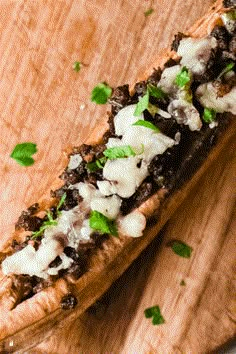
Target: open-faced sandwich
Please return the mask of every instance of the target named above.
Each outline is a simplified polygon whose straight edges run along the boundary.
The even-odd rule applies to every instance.
[[[135,84],[132,90],[126,85],[115,88],[110,96],[111,112],[108,119],[109,127],[100,137],[91,137],[96,143],[77,146],[68,154],[68,164],[60,177],[63,182],[60,188],[51,191],[51,198],[36,203],[22,213],[16,225],[16,231],[9,241],[9,245],[1,252],[0,293],[0,348],[6,351],[13,340],[15,350],[24,346],[29,346],[40,341],[42,329],[49,334],[53,327],[64,317],[72,318],[80,314],[100,297],[150,242],[180,204],[207,167],[216,157],[224,145],[235,133],[236,97],[236,1],[223,1],[218,1],[207,15],[193,27],[188,34],[178,33],[173,42],[171,51],[155,65],[155,69],[143,80]]]

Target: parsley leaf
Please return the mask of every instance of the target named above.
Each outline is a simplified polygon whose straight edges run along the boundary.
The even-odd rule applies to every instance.
[[[98,170],[98,169],[102,169],[104,166],[107,160],[106,156],[101,158],[93,162],[87,163],[86,167],[90,172],[94,172]]]
[[[119,146],[106,149],[103,153],[107,158],[113,160],[113,159],[129,157],[130,156],[135,156],[136,154],[130,145],[127,145],[123,146]]]
[[[77,61],[74,62],[72,68],[73,66],[74,71],[79,72],[81,68],[81,62]]]
[[[207,123],[212,123],[215,119],[216,115],[216,111],[214,109],[208,108],[204,108],[203,116],[203,120]]]
[[[103,104],[107,103],[109,97],[111,96],[112,92],[112,88],[108,85],[105,83],[100,83],[92,90],[91,97],[91,101],[96,103],[97,104]]]
[[[143,120],[139,120],[132,124],[134,126],[142,126],[153,130],[157,132],[160,132],[159,128],[155,126],[155,125],[148,121]]]
[[[147,90],[146,94],[142,97],[140,99],[136,106],[134,114],[134,116],[140,116],[143,111],[147,109],[148,109],[149,101],[149,91]]]
[[[192,248],[183,242],[178,240],[173,240],[169,242],[169,246],[172,248],[173,252],[180,256],[181,257],[186,258],[190,258],[191,254],[193,250]]]
[[[218,78],[218,79],[222,77],[224,75],[230,71],[234,68],[235,64],[234,62],[231,62],[226,65],[226,66],[219,75]]]
[[[162,315],[161,314],[160,307],[158,306],[155,306],[145,309],[144,313],[146,318],[152,318],[152,321],[153,325],[157,325],[165,323],[165,321]]]
[[[175,84],[179,86],[180,87],[184,87],[190,80],[190,75],[187,68],[184,66],[181,70],[177,75],[175,79]]]
[[[111,220],[101,213],[95,210],[93,210],[90,215],[89,222],[90,227],[95,230],[98,231],[103,234],[106,233],[110,234],[114,236],[118,236],[118,232],[114,220]]]
[[[10,157],[16,160],[16,162],[23,166],[29,166],[33,165],[35,161],[34,160],[31,156],[37,152],[37,149],[36,144],[29,142],[24,142],[26,143],[17,144],[11,154]]]
[[[159,87],[155,86],[151,84],[148,84],[147,87],[148,91],[150,95],[151,96],[159,99],[164,98],[166,97],[166,93]]]
[[[57,211],[58,213],[59,211],[59,210],[64,203],[67,196],[66,191],[62,196],[58,204],[56,209]]]
[[[155,9],[152,8],[148,9],[148,10],[144,12],[145,17],[147,17],[153,13],[155,11],[153,10]]]

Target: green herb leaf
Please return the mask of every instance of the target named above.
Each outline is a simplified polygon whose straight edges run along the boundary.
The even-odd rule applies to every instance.
[[[125,145],[127,146],[119,146],[106,149],[103,153],[107,158],[111,160],[119,158],[123,158],[131,156],[135,156],[136,154],[130,145]]]
[[[64,203],[67,196],[66,191],[62,196],[57,206],[57,213],[61,207]]]
[[[118,236],[118,232],[114,220],[111,220],[101,213],[95,210],[93,210],[90,215],[89,222],[90,227],[95,230],[98,231],[103,234],[106,233],[116,236]]]
[[[184,87],[190,80],[190,75],[187,68],[184,66],[181,70],[177,75],[175,79],[175,84],[179,86],[180,87]]]
[[[90,172],[94,172],[98,170],[98,169],[102,169],[104,166],[107,160],[106,156],[101,158],[93,162],[87,163],[86,167]]]
[[[149,99],[149,91],[147,91],[145,95],[142,97],[140,99],[136,106],[134,114],[134,116],[140,116],[142,112],[146,109],[148,109]]]
[[[109,97],[111,96],[112,92],[112,88],[108,85],[105,83],[100,83],[92,90],[91,97],[91,101],[96,103],[97,104],[103,104],[107,103]]]
[[[180,283],[181,286],[185,286],[186,284],[184,280],[183,279]]]
[[[161,313],[160,308],[159,306],[155,306],[145,309],[144,313],[146,318],[152,318],[152,321],[153,325],[157,325],[165,323],[165,321]]]
[[[153,10],[155,9],[152,8],[148,9],[148,10],[144,12],[145,17],[147,17],[153,13],[155,11]]]
[[[81,63],[78,61],[76,61],[74,62],[72,68],[73,66],[74,71],[79,72],[81,68]]]
[[[160,132],[159,128],[155,126],[155,125],[148,121],[143,120],[139,120],[132,124],[134,126],[142,126],[153,130],[157,132]]]
[[[215,120],[216,116],[216,111],[214,109],[208,108],[204,108],[203,116],[203,120],[207,123],[211,123]]]
[[[226,66],[219,75],[218,78],[218,79],[222,77],[224,75],[230,71],[234,68],[235,64],[234,62],[231,62],[226,65]]]
[[[190,258],[191,254],[193,249],[189,246],[183,242],[182,241],[174,240],[169,243],[169,246],[172,248],[173,252],[180,256],[184,258]]]
[[[10,157],[16,160],[17,162],[18,163],[23,166],[29,166],[33,165],[35,161],[34,160],[31,156],[37,152],[36,144],[30,142],[26,142],[26,143],[17,144],[11,154]]]
[[[159,87],[149,84],[147,86],[148,91],[150,95],[151,96],[159,99],[164,98],[166,97],[166,93]]]

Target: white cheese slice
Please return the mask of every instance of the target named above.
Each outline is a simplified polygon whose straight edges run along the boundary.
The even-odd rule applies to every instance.
[[[129,105],[120,110],[114,118],[115,133],[119,136],[121,136],[125,133],[126,129],[134,123],[139,120],[144,120],[144,117],[142,113],[140,116],[134,116],[134,112],[136,108],[136,104],[132,104],[134,105]]]
[[[77,168],[83,160],[80,154],[74,154],[76,155],[71,155],[70,158],[68,166],[68,169],[72,170]]]
[[[217,40],[213,37],[209,37],[201,39],[202,38],[195,38],[187,37],[189,38],[184,38],[180,41],[179,46],[177,51],[178,55],[182,57],[180,62],[182,66],[186,66],[193,74],[197,74],[201,75],[205,72],[207,64],[210,58],[211,52],[212,49],[217,47]]]
[[[118,219],[118,230],[124,235],[125,235],[133,237],[141,237],[146,226],[146,219],[144,215],[140,212],[136,210],[127,215]]]
[[[217,94],[217,90],[211,82],[200,85],[197,89],[196,94],[196,95],[200,103],[205,107],[213,109],[216,111],[221,113],[226,112],[230,112],[234,114],[236,114],[236,87],[233,87],[230,92],[226,94],[222,97],[218,97]]]
[[[90,205],[92,210],[95,210],[101,213],[110,219],[115,219],[119,213],[120,208],[121,204],[121,200],[118,196],[114,195],[110,197],[97,197],[93,198]]]

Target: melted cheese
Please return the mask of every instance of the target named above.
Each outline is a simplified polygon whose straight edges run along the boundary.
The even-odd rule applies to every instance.
[[[180,71],[181,70],[181,66],[179,65],[174,65],[174,66],[164,69],[162,73],[161,78],[158,84],[158,86],[162,88],[165,93],[171,94],[177,91],[178,89],[177,84],[176,86],[174,82],[177,75]]]
[[[68,169],[72,170],[77,168],[83,160],[81,156],[79,155],[81,154],[74,154],[76,155],[71,155],[70,158],[68,166]]]
[[[144,120],[144,117],[142,113],[140,116],[134,116],[134,112],[136,107],[136,104],[134,104],[132,105],[127,106],[120,110],[114,118],[115,133],[119,136],[124,135],[128,127],[129,127],[134,123],[139,120]]]
[[[205,72],[207,64],[210,58],[212,49],[217,48],[217,40],[213,37],[209,37],[201,39],[188,37],[189,38],[183,38],[180,42],[177,52],[182,58],[180,62],[182,66],[186,66],[193,74],[197,74],[201,75]]]
[[[213,109],[216,111],[221,113],[226,112],[230,112],[234,114],[236,114],[236,87],[233,87],[230,92],[226,94],[222,97],[218,97],[217,94],[217,90],[211,82],[207,83],[206,83],[199,86],[196,92],[196,95],[200,103],[205,107]]]
[[[144,215],[140,212],[136,210],[125,216],[118,219],[118,227],[120,232],[124,235],[132,237],[141,237],[146,226],[146,219]]]

